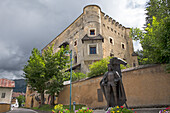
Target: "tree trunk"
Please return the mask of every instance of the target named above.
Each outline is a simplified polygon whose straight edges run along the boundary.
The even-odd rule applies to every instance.
[[[41,105],[44,105],[44,92],[45,91],[41,92]]]
[[[52,106],[56,105],[54,103],[55,100],[55,96],[53,95],[51,95],[51,104],[50,102],[51,106]]]

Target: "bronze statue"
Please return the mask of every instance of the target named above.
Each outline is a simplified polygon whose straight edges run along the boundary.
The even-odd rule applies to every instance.
[[[126,99],[126,98],[124,89],[122,81],[122,77],[121,73],[120,64],[127,65],[127,63],[121,59],[120,59],[116,57],[115,57],[111,59],[110,58],[110,63],[108,65],[108,72],[105,73],[103,78],[100,83],[101,88],[103,92],[107,102],[107,108],[117,106],[123,106],[121,105],[125,104],[127,108]]]

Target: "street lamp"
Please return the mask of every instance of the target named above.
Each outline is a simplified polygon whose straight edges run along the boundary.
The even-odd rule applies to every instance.
[[[71,100],[72,88],[72,49],[70,52],[70,58],[71,62],[70,67],[70,111],[71,109]]]
[[[71,100],[72,88],[72,50],[71,50],[68,52],[67,50],[66,54],[69,53],[70,57],[70,63],[71,61],[70,66],[70,104],[69,108],[71,111]]]

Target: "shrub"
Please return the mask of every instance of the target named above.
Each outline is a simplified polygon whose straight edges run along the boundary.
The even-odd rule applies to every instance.
[[[73,72],[72,77],[72,81],[80,80],[81,79],[86,78],[86,74],[79,72]]]
[[[89,65],[90,72],[88,73],[88,77],[99,76],[97,75],[102,75],[106,72],[108,71],[108,67],[109,61],[111,58],[112,57],[106,57],[108,58],[103,58],[102,60],[92,63],[94,64]],[[125,69],[131,66],[128,66],[130,65],[125,66],[121,64],[120,67],[121,69]]]
[[[104,74],[107,70],[107,66],[109,63],[110,57],[106,58],[103,58],[102,60],[92,63],[94,64],[89,65],[90,72],[88,73],[88,77],[91,77]]]

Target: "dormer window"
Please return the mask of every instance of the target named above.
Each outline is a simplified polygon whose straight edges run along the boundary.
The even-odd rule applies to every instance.
[[[90,35],[95,35],[95,30],[93,29],[90,30]]]

